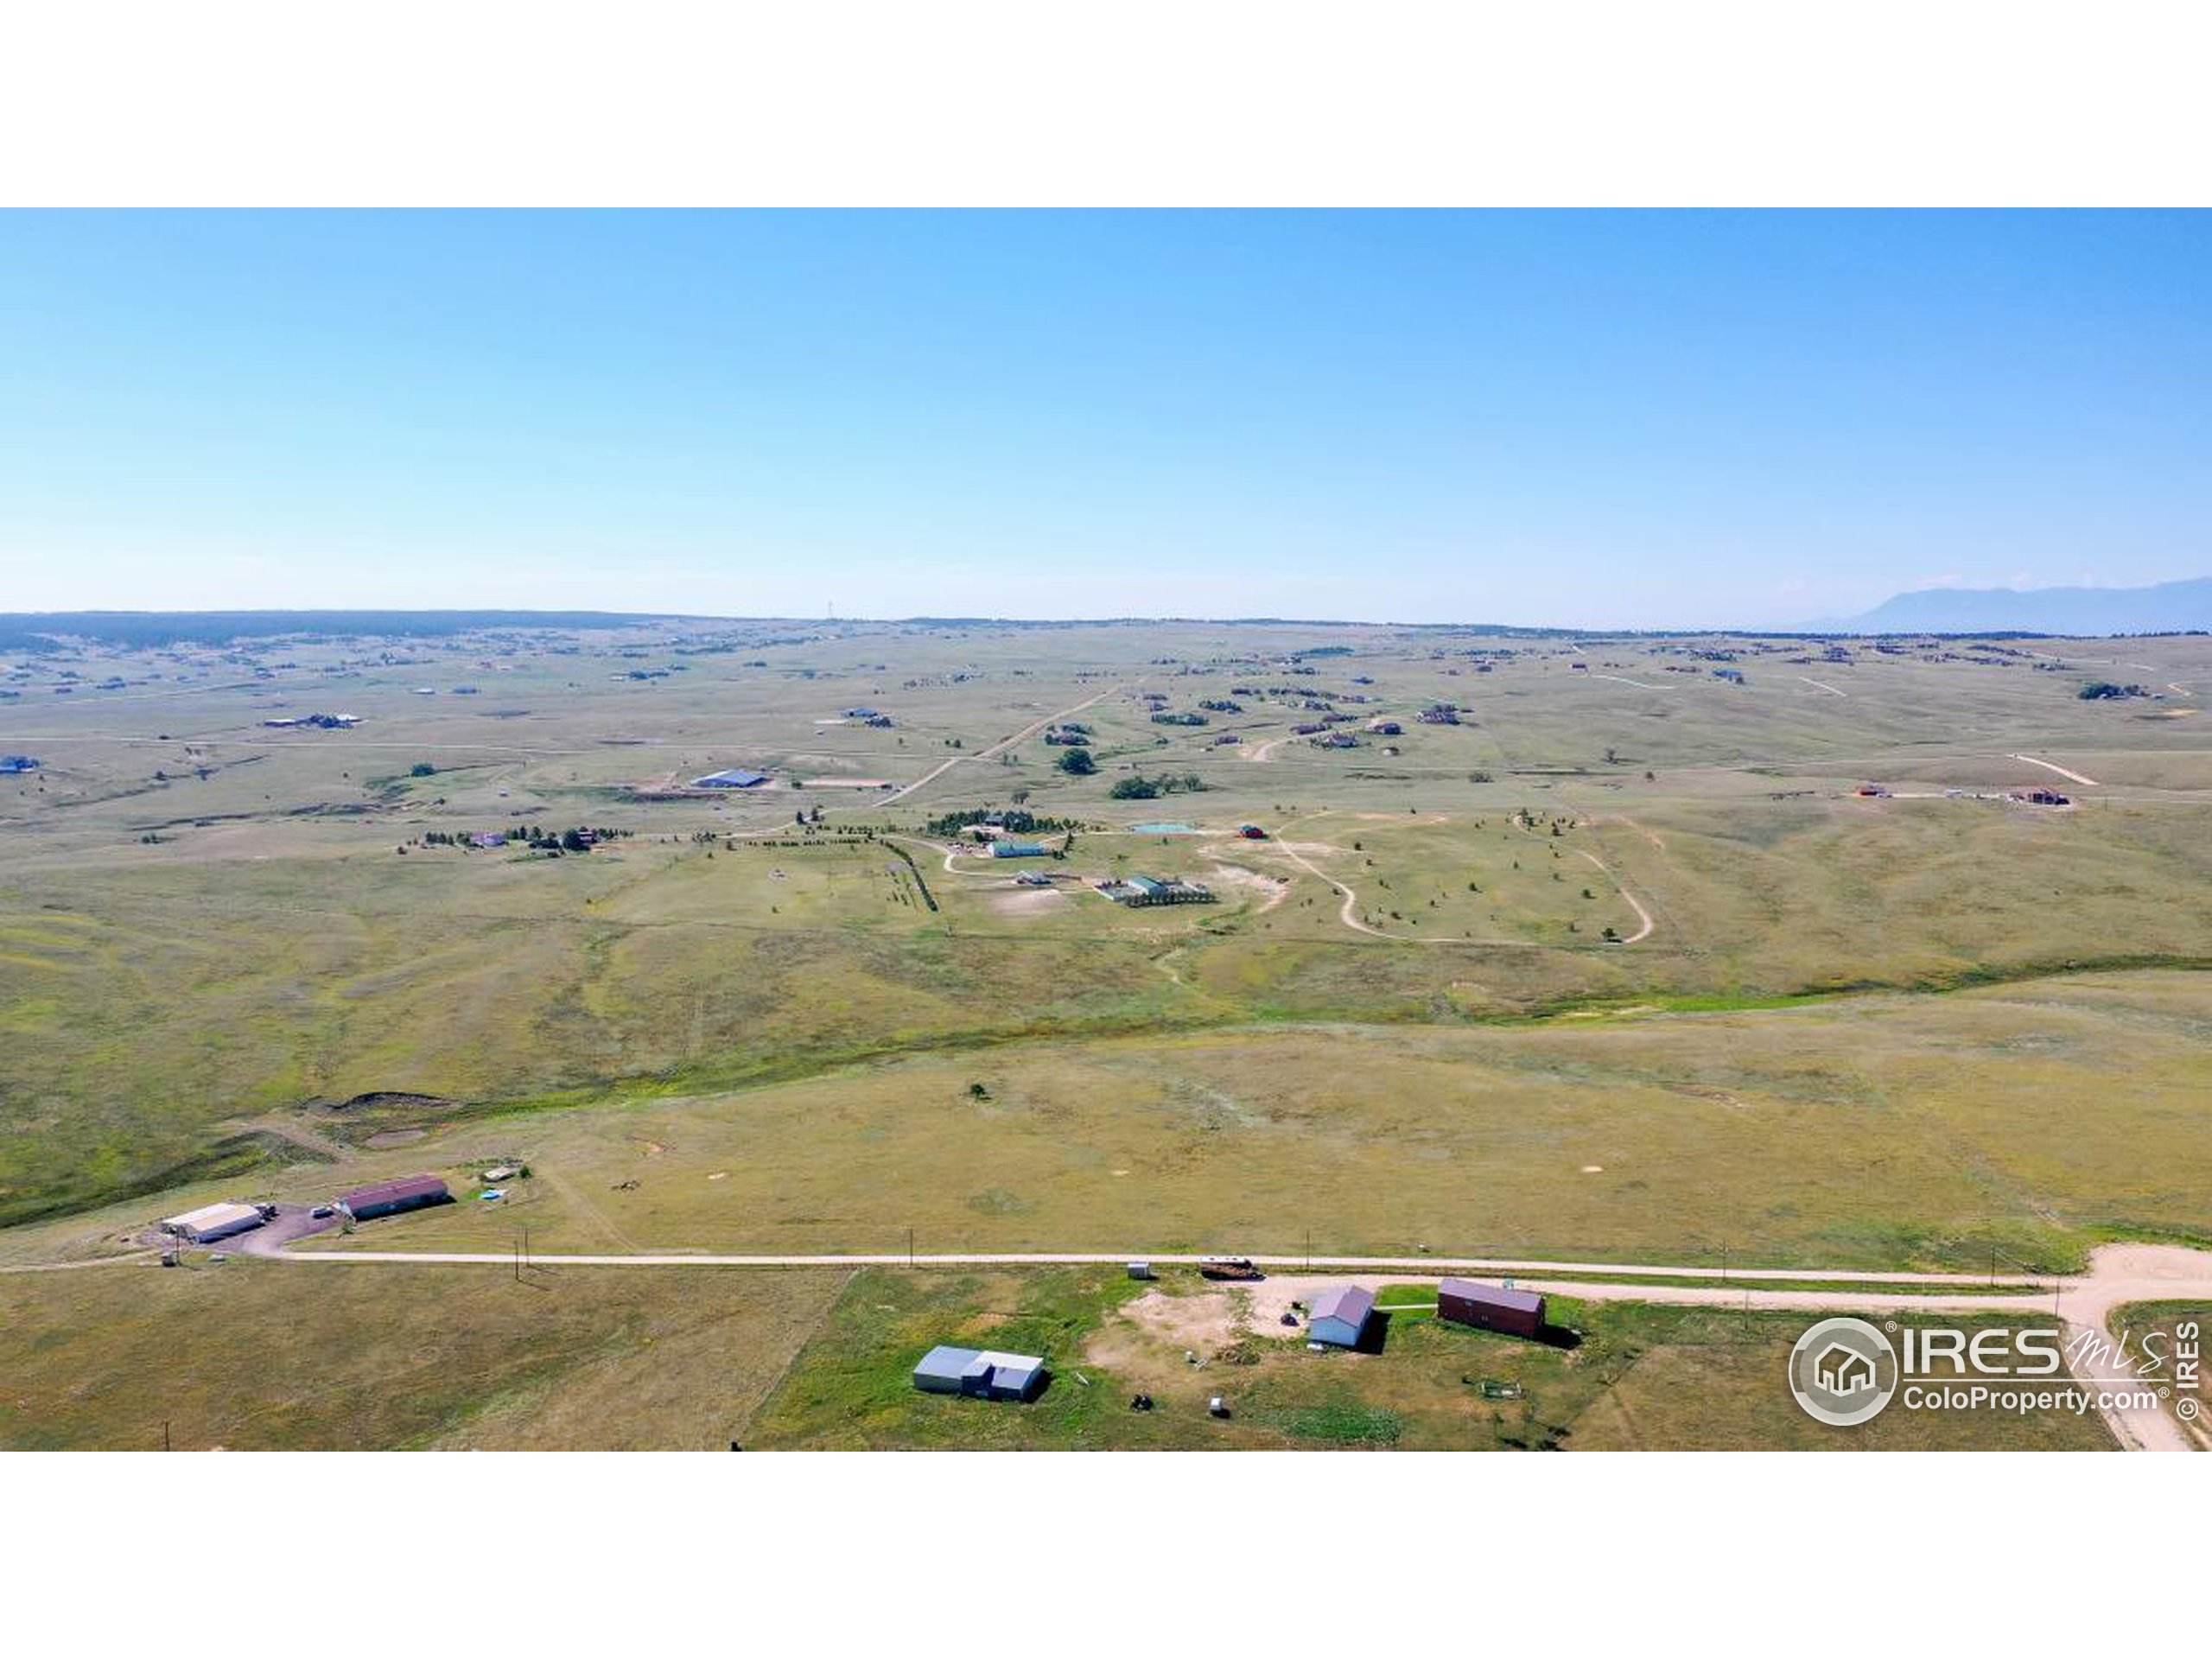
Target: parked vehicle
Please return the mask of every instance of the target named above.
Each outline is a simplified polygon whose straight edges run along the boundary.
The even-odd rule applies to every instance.
[[[1201,1259],[1199,1270],[1203,1277],[1213,1281],[1256,1281],[1265,1276],[1250,1259],[1239,1256],[1209,1256]]]

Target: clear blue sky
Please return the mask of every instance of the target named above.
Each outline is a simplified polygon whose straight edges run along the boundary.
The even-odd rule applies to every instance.
[[[2212,222],[2205,215],[833,214],[12,214],[0,223],[0,607],[579,606],[753,614],[1277,615],[1591,625],[1780,624],[1854,611],[1916,585],[2129,584],[2212,574]]]

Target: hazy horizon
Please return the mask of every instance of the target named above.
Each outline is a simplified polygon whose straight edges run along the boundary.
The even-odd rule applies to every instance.
[[[9,609],[577,609],[749,617],[1246,618],[1604,629],[1784,628],[1859,613],[1897,594],[1929,588],[2138,587],[2202,575],[2212,485],[2203,413],[2212,237],[2193,213],[171,214],[14,214],[0,223],[0,307],[16,324],[0,353],[0,540]]]

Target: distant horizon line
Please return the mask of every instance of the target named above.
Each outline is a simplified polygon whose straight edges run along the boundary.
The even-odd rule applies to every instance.
[[[1050,618],[969,615],[850,616],[696,612],[672,609],[525,608],[459,606],[330,606],[304,607],[170,608],[95,608],[0,612],[0,623],[31,633],[43,622],[67,634],[68,622],[224,620],[266,624],[283,620],[475,620],[483,626],[580,627],[673,623],[775,624],[823,627],[976,626],[1050,629],[1143,626],[1264,626],[1388,630],[1504,637],[1678,638],[1726,636],[1808,639],[1842,638],[1987,638],[2097,639],[2183,637],[2204,634],[2207,629],[2182,627],[2080,634],[2032,628],[1861,628],[1840,621],[1836,625],[1612,626],[1477,621],[1423,622],[1313,617],[1136,615]],[[1948,589],[1955,593],[2039,591]],[[373,633],[372,626],[345,630]]]

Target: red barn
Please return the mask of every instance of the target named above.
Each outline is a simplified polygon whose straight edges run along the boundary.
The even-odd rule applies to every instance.
[[[1541,1294],[1490,1286],[1465,1280],[1446,1278],[1439,1284],[1438,1316],[1440,1320],[1533,1338],[1539,1336],[1544,1324],[1545,1302]]]

